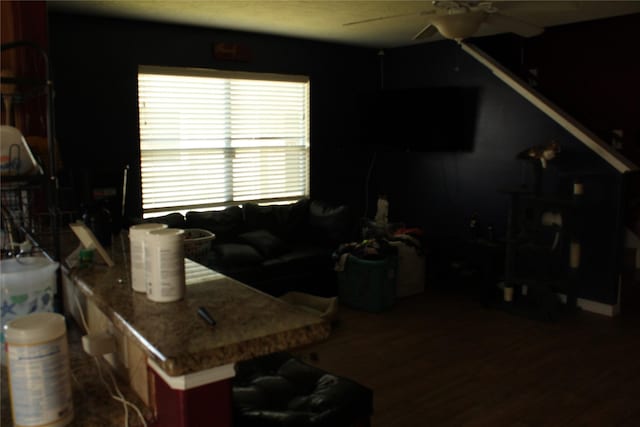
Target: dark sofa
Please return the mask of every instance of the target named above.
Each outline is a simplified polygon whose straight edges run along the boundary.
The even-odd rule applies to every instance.
[[[279,296],[289,291],[297,291],[323,296],[337,296],[337,287],[332,255],[340,243],[352,241],[354,236],[354,222],[347,205],[334,205],[316,200],[303,199],[295,203],[286,205],[260,205],[249,203],[239,206],[232,206],[220,211],[190,211],[184,216],[177,213],[147,220],[151,222],[163,222],[172,227],[188,229],[195,228],[208,230],[215,234],[210,253],[198,261],[217,271],[274,296]]]

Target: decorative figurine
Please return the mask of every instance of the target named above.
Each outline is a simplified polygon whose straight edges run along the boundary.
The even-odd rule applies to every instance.
[[[381,227],[386,227],[388,223],[388,211],[389,205],[387,197],[384,193],[378,196],[377,205],[377,211],[375,217],[375,224]]]
[[[537,145],[529,148],[517,154],[517,158],[522,159],[527,159],[540,160],[542,168],[546,168],[548,161],[554,159],[561,150],[558,142],[551,140],[548,144],[544,145]]]

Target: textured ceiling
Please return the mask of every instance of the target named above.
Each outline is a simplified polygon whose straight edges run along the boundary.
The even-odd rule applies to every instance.
[[[152,0],[49,0],[48,4],[52,10],[83,14],[100,15],[181,24],[273,34],[379,48],[397,47],[417,43],[411,39],[425,24],[428,18],[423,14],[434,10],[433,1],[323,1],[319,0],[301,1],[230,1],[180,0],[174,1]],[[501,14],[543,27],[547,27],[640,12],[640,1],[496,1],[490,2]],[[483,23],[475,36],[482,36],[500,33],[499,29]],[[392,15],[408,15],[351,25],[343,25],[352,22]],[[440,40],[441,36],[437,35],[427,40]],[[468,2],[476,5],[480,2]]]

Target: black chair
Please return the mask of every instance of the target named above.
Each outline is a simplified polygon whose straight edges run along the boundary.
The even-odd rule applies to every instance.
[[[373,411],[373,395],[372,390],[348,379],[333,375],[299,360],[287,353],[281,352],[238,363],[236,367],[236,376],[233,381],[233,393],[234,427],[366,427],[370,425],[370,417]]]

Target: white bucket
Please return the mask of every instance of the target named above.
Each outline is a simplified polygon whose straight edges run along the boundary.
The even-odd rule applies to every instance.
[[[154,230],[165,229],[169,226],[165,224],[155,223],[147,223],[131,226],[129,229],[131,268],[131,285],[133,290],[137,292],[146,293],[146,284],[145,273],[146,269],[145,262],[145,251],[144,236],[150,231]]]
[[[147,298],[156,302],[170,302],[177,301],[183,298],[185,293],[184,237],[184,230],[171,228],[149,231],[145,236],[145,247],[147,291]]]
[[[56,290],[56,277],[55,273],[59,264],[44,257],[21,257],[7,259],[0,261],[0,290],[1,320],[2,332],[0,332],[0,344],[2,344],[2,360],[4,364],[4,326],[11,320],[30,314],[38,312],[50,312],[54,311],[53,301]]]
[[[5,327],[11,403],[14,425],[19,426],[43,426],[60,427],[68,425],[73,419],[73,400],[70,379],[69,357],[65,321],[62,315],[54,313],[36,313],[10,321]]]

